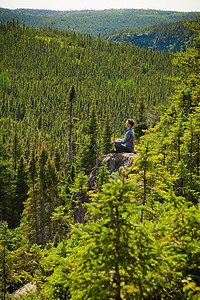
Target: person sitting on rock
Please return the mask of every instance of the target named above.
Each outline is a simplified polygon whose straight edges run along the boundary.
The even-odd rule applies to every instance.
[[[114,144],[115,150],[114,150],[111,152],[118,153],[126,152],[130,153],[134,152],[134,144],[135,136],[134,132],[132,128],[134,125],[134,121],[131,119],[127,119],[125,125],[127,129],[125,136],[123,139],[116,139],[110,143]]]

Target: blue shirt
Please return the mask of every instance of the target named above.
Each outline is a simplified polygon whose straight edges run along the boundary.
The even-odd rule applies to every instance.
[[[132,128],[128,128],[130,129],[127,129],[125,136],[123,139],[117,139],[117,143],[124,144],[125,147],[132,152],[134,149],[134,143],[135,137],[134,132]]]

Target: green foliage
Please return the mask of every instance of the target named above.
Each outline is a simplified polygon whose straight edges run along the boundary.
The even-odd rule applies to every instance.
[[[194,39],[198,36],[197,33],[192,31],[189,27],[183,25],[187,24],[185,20],[176,22],[173,19],[171,23],[170,19],[167,24],[163,22],[159,24],[155,22],[155,25],[147,26],[149,27],[144,27],[143,25],[136,29],[133,27],[128,30],[127,28],[123,29],[122,28],[118,31],[113,33],[109,33],[104,36],[105,39],[113,42],[118,41],[116,42],[122,41],[120,42],[130,43],[141,47],[148,48],[155,50],[175,52],[181,51],[181,50],[185,52],[187,48],[192,47],[194,42]],[[195,19],[195,14],[192,18]]]
[[[140,121],[144,116],[142,112],[148,103],[154,104],[166,94],[166,98],[173,89],[162,80],[165,75],[171,77],[172,71],[168,55],[134,47],[130,45],[105,43],[100,37],[96,41],[89,36],[78,35],[46,28],[39,30],[32,28],[21,27],[13,21],[0,27],[2,48],[1,73],[6,73],[11,82],[11,91],[0,90],[1,95],[0,110],[1,115],[0,158],[1,219],[10,221],[13,209],[19,223],[20,211],[24,209],[19,227],[11,231],[4,221],[0,227],[0,260],[1,292],[3,297],[28,282],[35,282],[37,286],[37,294],[31,295],[32,299],[160,299],[198,299],[200,284],[199,268],[200,220],[199,208],[200,188],[199,180],[200,134],[199,79],[199,38],[196,39],[192,49],[174,55],[174,62],[181,70],[178,77],[174,77],[177,86],[164,113],[154,128],[150,128],[151,122],[149,112],[145,114],[149,128],[140,139],[133,165],[130,169],[130,174],[121,169],[112,179],[108,179],[108,172],[105,165],[100,168],[98,179],[98,191],[88,192],[88,174],[96,162],[100,149],[100,129],[107,124],[103,121],[109,102],[111,126],[115,132],[121,133],[120,125],[128,113],[134,115],[136,102],[141,105]],[[75,162],[69,164],[68,155],[65,150],[67,139],[65,128],[64,101],[66,93],[74,83],[77,92],[73,111],[81,120],[73,126],[73,142]],[[28,198],[22,207],[22,198],[25,199],[27,183],[26,170],[28,171]],[[194,29],[199,28],[199,19],[189,25]],[[145,94],[144,103],[139,103],[141,91]],[[18,200],[18,206],[14,205],[14,199]],[[152,83],[145,88],[145,82]]]
[[[108,43],[100,39],[96,40],[89,35],[84,35],[61,31],[51,28],[37,29],[19,26],[14,21],[6,25],[2,24],[0,29],[2,56],[0,64],[0,74],[6,73],[11,83],[11,89],[9,94],[0,89],[0,115],[6,119],[10,118],[6,125],[6,131],[3,138],[8,141],[12,135],[13,168],[15,172],[21,155],[25,155],[27,160],[30,153],[31,143],[37,148],[41,136],[46,141],[51,154],[58,145],[65,162],[69,152],[69,129],[72,130],[71,143],[73,158],[75,162],[79,146],[85,143],[85,138],[88,116],[93,101],[96,101],[96,110],[99,124],[105,124],[104,117],[107,113],[107,108],[110,108],[110,126],[115,132],[116,136],[122,135],[121,125],[127,117],[127,110],[134,119],[135,107],[142,90],[145,94],[145,103],[150,108],[159,103],[165,104],[167,97],[173,90],[172,83],[164,78],[171,77],[174,72],[169,55],[165,53],[154,52],[128,45]],[[76,101],[73,101],[73,114],[64,113],[66,99],[72,85],[76,93]],[[68,115],[72,115],[71,126],[66,129],[66,123],[69,125]],[[75,122],[74,116],[79,120]]]
[[[16,179],[15,189],[14,193],[13,202],[12,209],[13,207],[12,223],[12,227],[14,228],[18,226],[19,226],[20,219],[24,208],[24,202],[27,200],[28,196],[28,191],[29,187],[28,186],[27,173],[25,169],[25,166],[23,158],[21,158],[17,172]]]
[[[101,151],[101,153],[102,155],[107,154],[112,150],[112,146],[111,142],[112,132],[113,131],[111,127],[111,120],[109,118],[109,112],[107,112],[104,123],[104,125],[102,133]]]
[[[145,130],[148,128],[147,123],[147,115],[145,107],[145,102],[144,95],[141,95],[141,96],[137,104],[136,108],[135,119],[134,132],[136,136],[138,139],[143,135]]]
[[[0,206],[0,219],[6,221],[11,221],[11,210],[12,212],[11,206],[11,202],[13,190],[13,184],[11,166],[9,159],[8,150],[8,143],[7,143],[5,138],[6,134],[6,120],[4,119],[0,119],[0,124],[1,128],[0,133],[0,193],[1,197]]]
[[[68,123],[67,127],[69,128],[69,138],[68,140],[69,144],[68,149],[69,147],[68,153],[69,151],[69,160],[71,163],[72,157],[72,146],[73,130],[72,132],[73,124],[73,110],[74,102],[76,95],[75,89],[73,84],[68,92],[67,99],[65,105],[65,112],[68,118]]]
[[[46,10],[41,10],[23,9],[11,10],[0,8],[0,20],[1,22],[17,20],[22,25],[24,24],[33,27],[32,26],[37,28],[46,27],[56,28],[62,30],[68,28],[69,30],[93,35],[97,37],[99,34],[103,35],[110,32],[117,31],[121,29],[127,29],[147,27],[147,26],[162,23],[167,23],[185,19],[190,20],[195,18],[195,12],[177,12],[153,10],[133,9],[116,9],[97,11],[93,10],[73,11],[63,11],[65,12]]]
[[[5,222],[1,224],[0,231],[0,258],[1,256],[0,263],[0,283],[1,281],[0,288],[0,295],[3,300],[8,299],[7,297],[9,285],[11,281],[11,279],[13,275],[13,257],[11,252],[8,248],[10,243],[10,239],[8,226],[6,222]]]
[[[104,185],[102,191],[93,197],[92,203],[87,205],[88,211],[92,218],[89,224],[74,227],[71,239],[50,250],[50,254],[41,263],[50,269],[53,260],[54,267],[45,284],[45,288],[41,293],[46,295],[47,299],[62,299],[66,297],[70,299],[138,299],[146,298],[157,299],[180,298],[186,299],[192,296],[198,295],[199,285],[199,239],[200,217],[198,208],[185,202],[184,197],[177,197],[171,188],[167,190],[164,196],[165,201],[162,205],[162,209],[153,222],[147,221],[140,223],[140,207],[132,194],[137,186],[136,179],[126,181],[126,173],[122,170],[120,175],[116,175],[115,179]]]
[[[84,144],[80,146],[80,153],[78,159],[78,164],[81,169],[82,170],[88,175],[91,171],[92,169],[95,165],[97,161],[99,149],[98,140],[98,128],[99,128],[96,110],[96,105],[94,101],[91,108],[90,113],[90,114],[86,130],[86,134]]]
[[[104,160],[102,164],[103,165],[99,168],[98,172],[97,181],[97,186],[98,192],[102,191],[102,189],[103,185],[109,181],[109,172],[107,168],[107,164]]]

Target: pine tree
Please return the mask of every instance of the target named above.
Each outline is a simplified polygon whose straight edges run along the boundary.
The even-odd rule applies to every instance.
[[[58,194],[58,180],[57,171],[55,166],[54,161],[49,158],[46,165],[46,191],[47,202],[45,206],[46,206],[47,215],[45,224],[47,225],[48,229],[48,234],[47,238],[50,242],[51,241],[56,232],[56,228],[55,224],[53,224],[51,220],[52,214],[54,210],[57,206]]]
[[[46,196],[47,188],[46,175],[45,168],[48,158],[48,152],[47,148],[45,144],[42,144],[38,157],[38,162],[39,166],[38,171],[38,175],[39,195],[39,207],[40,213],[39,217],[40,223],[40,243],[44,248],[45,244],[45,216],[46,218],[45,210],[46,200],[47,194]]]
[[[137,103],[135,115],[135,120],[134,131],[136,135],[136,138],[138,139],[144,134],[143,130],[146,130],[148,128],[146,118],[145,104],[144,97],[145,96],[141,95],[139,101]]]
[[[146,284],[145,276],[148,274],[153,277],[155,265],[150,267],[150,260],[154,261],[155,250],[149,238],[149,234],[143,226],[136,225],[139,218],[138,209],[131,207],[134,205],[130,200],[130,192],[133,187],[134,183],[126,180],[127,173],[123,170],[120,170],[120,175],[116,173],[116,178],[103,186],[103,191],[97,195],[95,195],[91,204],[87,204],[88,212],[93,217],[93,222],[73,231],[72,238],[77,237],[80,241],[79,245],[71,250],[71,256],[66,259],[65,269],[69,268],[69,259],[75,260],[71,267],[71,271],[68,271],[69,276],[67,280],[71,295],[71,299],[114,299],[118,300],[131,298],[134,295],[136,299],[147,295],[144,285]],[[60,279],[63,278],[64,273],[59,273]],[[149,261],[147,257],[152,257]]]
[[[101,192],[104,184],[108,182],[110,177],[109,176],[109,172],[107,168],[107,165],[105,161],[103,161],[102,165],[99,169],[98,171],[97,182],[97,188],[98,192]]]
[[[0,228],[0,296],[2,300],[4,300],[8,299],[8,289],[12,275],[13,269],[13,256],[11,251],[9,251],[10,237],[8,226],[7,222],[2,222]]]
[[[83,171],[88,175],[96,164],[97,160],[98,148],[98,123],[96,109],[96,105],[93,101],[92,106],[90,112],[90,116],[86,130],[87,131],[86,140],[83,146],[81,145],[79,154],[78,163],[78,164]]]
[[[30,159],[28,167],[28,174],[30,181],[31,188],[29,192],[30,201],[26,204],[28,204],[32,221],[30,219],[29,221],[31,226],[32,223],[32,230],[30,231],[34,230],[34,235],[33,242],[38,244],[39,242],[39,224],[38,211],[38,207],[36,191],[35,184],[36,186],[37,176],[36,156],[35,151],[35,147],[33,144],[31,151]]]
[[[74,119],[73,121],[74,114],[73,110],[74,102],[76,95],[75,89],[73,84],[68,92],[66,103],[66,109],[65,109],[68,119],[69,136],[68,140],[69,146],[69,152],[68,150],[69,158],[70,163],[72,160],[72,147],[73,131],[72,132],[73,127],[74,123],[73,125]]]
[[[112,148],[111,139],[112,133],[112,129],[110,123],[109,117],[109,113],[107,112],[104,124],[104,126],[102,134],[102,139],[101,152],[103,155],[106,154],[110,153],[110,152]]]
[[[18,163],[22,154],[22,150],[21,146],[22,144],[22,140],[20,139],[20,135],[18,129],[16,121],[13,126],[14,127],[13,130],[11,145],[11,155],[12,153],[11,159],[13,164],[14,176],[14,177],[16,176],[17,168]]]
[[[85,221],[85,213],[86,211],[84,207],[84,203],[88,202],[88,193],[87,180],[88,180],[87,176],[84,172],[80,171],[79,171],[75,179],[72,188],[71,186],[71,191],[73,194],[73,201],[74,219],[74,223],[84,223]]]
[[[13,200],[13,210],[12,227],[15,227],[19,225],[21,216],[22,213],[24,208],[24,204],[23,203],[27,200],[28,196],[28,189],[27,176],[27,172],[26,172],[23,158],[21,156],[21,159],[18,167],[17,172],[15,187],[15,194]]]
[[[5,130],[4,125],[5,120],[1,119],[0,122],[1,129],[0,136],[0,199],[1,197],[0,206],[0,220],[7,221],[10,225],[12,222],[12,196],[14,191],[13,190],[13,177],[11,165],[9,161],[9,157],[8,146],[4,138],[6,134]]]
[[[62,167],[62,163],[61,152],[59,147],[56,147],[54,151],[54,153],[53,158],[54,162],[57,172],[58,172],[60,171]]]

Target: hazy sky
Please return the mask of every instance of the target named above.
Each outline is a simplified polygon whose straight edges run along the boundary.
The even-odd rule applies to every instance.
[[[196,11],[200,12],[200,0],[139,0],[101,0],[97,1],[93,0],[54,0],[56,1],[48,0],[0,0],[0,7],[13,9],[20,8],[44,9],[55,10],[74,10],[95,9],[100,10],[113,8],[117,9],[121,8],[150,9],[166,10],[183,11]]]

